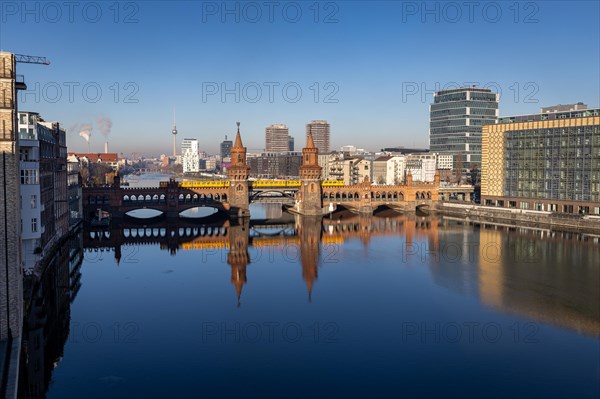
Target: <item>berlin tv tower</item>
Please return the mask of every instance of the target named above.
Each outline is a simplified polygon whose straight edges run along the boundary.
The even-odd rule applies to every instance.
[[[177,133],[176,124],[175,113],[175,109],[174,112],[174,120],[172,132],[173,138],[173,157],[176,158],[176,137]]]

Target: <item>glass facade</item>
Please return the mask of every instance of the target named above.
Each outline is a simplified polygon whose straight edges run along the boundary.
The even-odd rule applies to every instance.
[[[485,124],[495,124],[498,117],[498,93],[493,93],[490,89],[474,88],[455,89],[439,91],[434,94],[434,103],[430,105],[430,151],[445,155],[452,155],[455,159],[455,166],[459,160],[458,156],[462,158],[463,168],[468,169],[475,166],[481,167],[481,126]]]
[[[600,202],[600,126],[595,125],[523,130],[506,132],[505,163],[505,196],[512,197],[591,202]]]

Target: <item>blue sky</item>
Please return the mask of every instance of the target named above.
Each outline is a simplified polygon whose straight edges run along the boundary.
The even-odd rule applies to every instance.
[[[316,2],[227,2],[77,2],[72,11],[62,2],[2,2],[0,33],[0,50],[49,57],[51,66],[19,64],[18,74],[24,74],[30,90],[20,100],[20,109],[40,112],[47,120],[60,120],[68,130],[69,150],[84,151],[87,147],[76,126],[92,122],[92,151],[102,151],[104,140],[95,121],[102,115],[113,120],[109,139],[111,151],[153,154],[170,153],[173,107],[176,111],[179,143],[183,137],[198,138],[201,149],[214,153],[225,135],[233,136],[236,121],[240,121],[245,146],[252,150],[264,148],[264,128],[273,123],[287,123],[299,149],[303,146],[305,124],[314,118],[330,121],[333,147],[350,144],[371,150],[397,145],[427,147],[429,103],[434,89],[474,83],[501,91],[500,115],[535,113],[541,106],[582,101],[594,107],[600,106],[600,7],[598,1],[474,2],[471,10],[468,2],[358,1]],[[222,99],[222,89],[230,90]]]

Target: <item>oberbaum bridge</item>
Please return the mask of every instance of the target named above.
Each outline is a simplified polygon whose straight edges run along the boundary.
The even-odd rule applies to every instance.
[[[351,185],[344,185],[342,181],[321,180],[321,168],[318,164],[318,150],[315,146],[311,131],[308,135],[306,147],[302,151],[302,164],[299,171],[300,180],[249,180],[250,167],[246,164],[246,147],[243,146],[238,124],[235,145],[231,149],[231,165],[227,171],[229,180],[179,182],[174,179],[160,183],[159,187],[143,188],[121,187],[120,178],[117,174],[111,186],[97,187],[86,187],[83,191],[83,202],[86,218],[91,218],[99,209],[109,212],[112,218],[121,218],[131,211],[141,209],[153,209],[161,212],[169,218],[178,218],[180,213],[186,210],[199,207],[212,207],[234,218],[250,217],[249,204],[256,202],[278,202],[288,206],[287,210],[295,214],[315,216],[328,214],[339,208],[362,214],[371,214],[379,207],[383,206],[402,212],[413,212],[418,209],[427,209],[434,210],[440,198],[439,175],[435,175],[434,182],[413,182],[412,175],[408,173],[405,185],[373,185],[366,177],[362,183]],[[462,193],[464,199],[468,193]]]

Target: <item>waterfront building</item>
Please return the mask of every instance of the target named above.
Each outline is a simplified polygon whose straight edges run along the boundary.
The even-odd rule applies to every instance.
[[[276,152],[289,152],[289,130],[286,124],[274,124],[269,126],[265,130],[265,152],[269,153]]]
[[[71,228],[82,220],[83,213],[82,202],[82,190],[79,159],[74,155],[67,156],[67,176],[68,198],[69,220],[69,227]]]
[[[310,131],[312,134],[314,143],[317,148],[319,153],[324,154],[330,152],[330,127],[329,123],[325,120],[314,120],[306,125],[306,132],[307,138]]]
[[[196,173],[200,171],[200,167],[199,148],[197,139],[184,138],[182,142],[181,147],[182,160],[183,168],[183,173]]]
[[[37,112],[18,112],[18,122],[20,165],[20,188],[22,244],[23,261],[24,269],[32,271],[36,263],[44,257],[55,242],[69,232],[69,204],[67,190],[67,153],[66,149],[65,132],[57,122],[45,122]]]
[[[433,102],[430,106],[430,126],[429,135],[430,151],[443,155],[453,155],[455,165],[462,165],[463,173],[472,167],[481,165],[481,134],[483,125],[495,123],[498,117],[498,110],[499,94],[493,92],[489,89],[470,87],[456,89],[442,90],[434,93]]]
[[[483,126],[482,148],[481,201],[485,205],[573,214],[600,214],[600,108],[559,112],[542,112],[538,114],[500,118],[497,124]]]
[[[23,299],[21,247],[20,242],[21,230],[19,206],[20,192],[19,173],[19,159],[17,127],[17,91],[27,88],[23,81],[17,79],[14,53],[0,52],[0,88],[2,92],[0,99],[0,155],[2,162],[0,169],[0,202],[0,242],[3,249],[0,255],[0,301],[0,357],[1,361],[0,370],[0,396],[16,397],[19,372],[19,363],[21,342]]]

